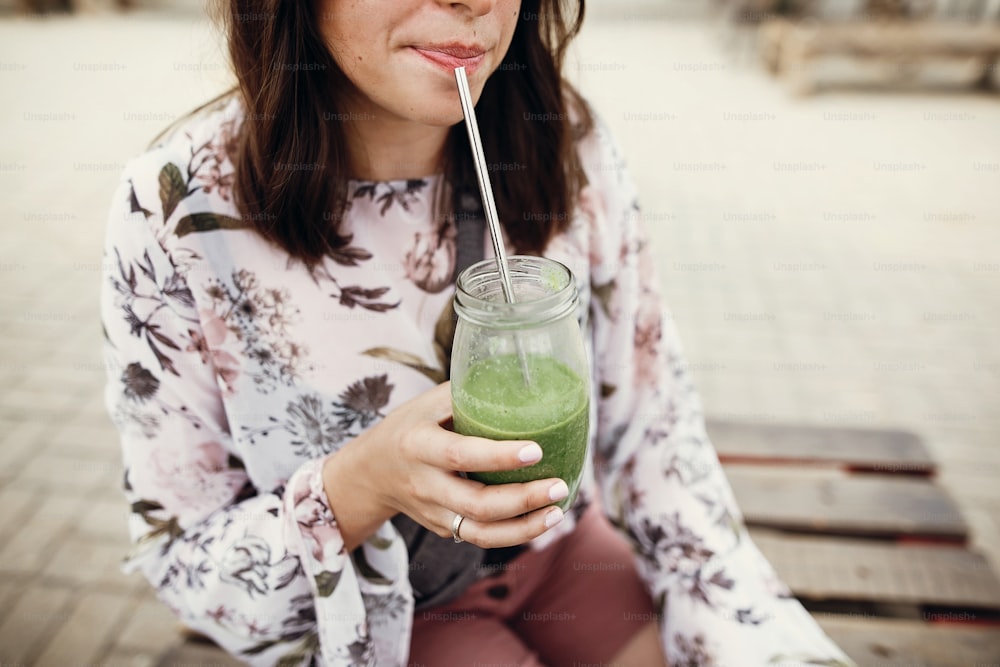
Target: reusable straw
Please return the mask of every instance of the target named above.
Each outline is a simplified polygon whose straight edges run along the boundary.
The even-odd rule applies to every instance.
[[[507,303],[515,303],[515,298],[510,278],[509,266],[500,228],[498,216],[471,94],[464,65],[454,70],[467,131],[472,149],[477,178],[483,202],[497,267],[501,280],[502,290]],[[518,338],[516,339],[520,364],[525,384],[530,384],[530,377],[525,355]]]
[[[515,300],[509,274],[509,266],[499,224],[498,216],[473,103],[464,66],[454,69],[467,130],[473,154],[479,187],[483,201],[498,270],[501,278],[503,292],[507,302],[512,304]]]

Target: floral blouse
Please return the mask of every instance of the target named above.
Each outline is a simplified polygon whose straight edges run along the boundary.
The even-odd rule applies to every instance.
[[[233,145],[243,110],[233,99],[199,115],[127,166],[113,201],[106,234],[101,301],[107,367],[106,406],[121,435],[133,546],[125,569],[142,572],[181,621],[250,664],[403,665],[407,661],[413,611],[406,546],[390,521],[353,553],[347,551],[322,486],[320,461],[407,400],[446,379],[449,342],[434,337],[439,317],[450,317],[456,242],[453,223],[430,213],[438,176],[406,181],[350,183],[346,230],[353,240],[312,271],[252,231],[233,203]],[[579,285],[593,380],[591,458],[581,502],[598,494],[607,515],[629,542],[658,611],[662,641],[671,665],[851,664],[782,584],[749,538],[704,426],[703,416],[670,313],[664,308],[633,185],[607,129],[600,126],[578,144],[589,181],[569,229],[551,242],[545,254],[571,267]],[[563,522],[529,545],[540,549],[574,529],[576,514],[571,511]]]

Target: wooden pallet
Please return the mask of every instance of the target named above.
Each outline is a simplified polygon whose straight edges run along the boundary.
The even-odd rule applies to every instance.
[[[907,431],[851,428],[820,428],[803,425],[761,424],[724,420],[707,420],[708,433],[723,463],[751,462],[790,465],[837,465],[850,470],[889,474],[934,475],[937,467],[926,447],[915,434]]]
[[[908,605],[924,608],[942,608],[967,610],[969,616],[954,619],[971,621],[991,619],[1000,614],[1000,580],[983,557],[962,547],[914,545],[902,545],[886,542],[826,537],[791,536],[773,532],[752,531],[753,539],[781,577],[797,596],[804,600],[868,602],[886,605]]]
[[[727,465],[726,472],[748,525],[803,532],[882,538],[909,538],[964,543],[968,536],[968,528],[955,503],[941,487],[925,479],[889,476],[851,475],[836,471],[807,471],[759,466]]]
[[[984,558],[964,547],[969,531],[954,502],[932,479],[936,466],[918,437],[906,432],[709,421],[708,428],[757,545],[803,604],[814,613],[828,634],[861,667],[967,667],[1000,664],[1000,580]]]
[[[941,626],[919,621],[836,615],[816,614],[817,621],[833,640],[861,666],[876,665],[883,667],[970,667],[978,665],[994,665],[1000,663],[1000,632],[995,628]]]

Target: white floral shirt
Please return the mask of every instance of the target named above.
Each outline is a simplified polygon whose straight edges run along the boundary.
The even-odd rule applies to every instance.
[[[394,182],[351,182],[346,230],[352,242],[311,272],[250,229],[233,204],[231,152],[242,115],[234,100],[194,117],[161,143],[129,163],[113,201],[107,229],[101,303],[108,373],[105,403],[121,435],[133,546],[126,568],[141,571],[180,619],[250,664],[403,665],[407,659],[413,611],[406,546],[390,521],[353,553],[346,550],[320,481],[320,461],[410,398],[446,379],[450,341],[435,339],[435,323],[451,314],[455,245],[454,224],[432,216],[430,202],[439,177]],[[785,588],[751,541],[704,429],[702,409],[687,371],[671,315],[664,309],[633,186],[612,140],[601,126],[578,144],[589,181],[568,231],[553,240],[544,254],[571,267],[579,284],[593,377],[591,463],[579,506],[598,493],[605,512],[634,548],[641,573],[659,610],[662,642],[672,665],[850,664]],[[538,549],[574,529],[576,512],[530,545]]]

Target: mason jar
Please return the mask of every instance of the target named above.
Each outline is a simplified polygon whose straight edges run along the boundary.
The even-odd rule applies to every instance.
[[[572,272],[560,262],[534,256],[511,256],[508,266],[515,302],[507,303],[494,259],[483,260],[469,267],[458,277],[455,307],[458,317],[451,362],[451,386],[454,427],[457,433],[499,440],[530,440],[540,444],[544,457],[535,465],[515,470],[494,472],[466,471],[469,477],[491,485],[558,477],[565,481],[571,493],[558,506],[565,510],[571,506],[578,490],[586,458],[589,426],[589,366],[577,315],[578,292]]]

